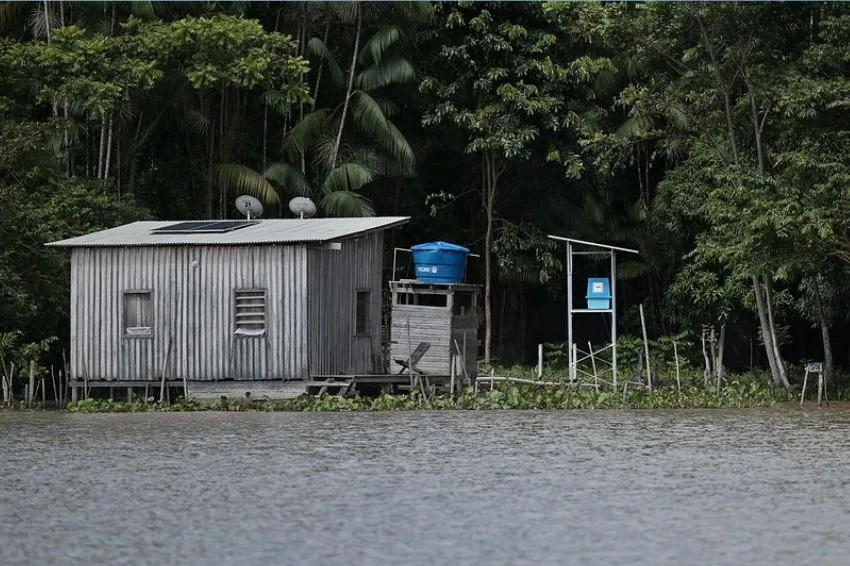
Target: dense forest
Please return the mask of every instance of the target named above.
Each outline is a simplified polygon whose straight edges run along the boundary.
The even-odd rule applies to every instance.
[[[43,243],[139,219],[237,218],[233,197],[248,192],[263,200],[269,217],[290,217],[286,202],[295,195],[310,196],[323,216],[410,215],[412,224],[391,234],[388,248],[441,239],[467,246],[482,257],[471,262],[469,278],[485,285],[483,359],[506,364],[531,360],[540,341],[555,344],[566,340],[564,248],[545,236],[554,234],[639,249],[639,256],[621,258],[618,287],[621,292],[621,335],[639,335],[638,305],[644,305],[650,337],[677,337],[694,363],[715,372],[762,366],[778,387],[800,379],[793,366],[805,359],[825,360],[828,372],[845,365],[850,326],[846,280],[850,257],[850,6],[840,3],[742,3],[108,2],[45,1],[0,3],[0,346],[4,369],[59,361],[68,341],[68,257]],[[583,328],[583,340],[604,340],[604,321]],[[577,283],[606,265],[589,262],[576,271]]]

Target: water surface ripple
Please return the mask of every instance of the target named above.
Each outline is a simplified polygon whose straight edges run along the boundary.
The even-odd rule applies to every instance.
[[[594,564],[612,566],[703,564],[850,565],[850,412],[772,409],[731,411],[461,412],[352,413],[196,413],[77,415],[52,413],[0,412],[0,564],[248,564],[443,565]]]

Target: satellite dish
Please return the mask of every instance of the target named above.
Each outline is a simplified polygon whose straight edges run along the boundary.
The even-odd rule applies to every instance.
[[[290,200],[289,205],[291,212],[302,219],[311,217],[315,215],[317,210],[315,205],[308,197],[296,197]]]
[[[242,195],[236,198],[236,208],[250,220],[252,217],[257,218],[261,216],[263,212],[263,208],[261,202],[257,199],[249,195]]]

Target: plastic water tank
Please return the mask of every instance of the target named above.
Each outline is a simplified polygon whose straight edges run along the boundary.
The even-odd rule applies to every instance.
[[[415,269],[416,279],[421,282],[450,284],[463,282],[469,249],[450,243],[438,241],[437,242],[421,244],[411,247]]]

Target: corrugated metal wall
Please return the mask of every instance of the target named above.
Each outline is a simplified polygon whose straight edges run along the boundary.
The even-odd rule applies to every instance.
[[[304,246],[170,246],[166,247],[79,248],[72,251],[71,364],[75,378],[137,380],[166,378],[200,380],[229,379],[302,379],[307,377],[307,252]],[[261,337],[234,337],[234,289],[267,288],[266,333]],[[153,335],[149,338],[123,336],[122,315],[122,292],[131,290],[151,290],[153,302]]]
[[[372,373],[381,369],[377,365],[381,355],[380,331],[381,311],[383,234],[379,231],[358,238],[343,241],[341,250],[314,248],[308,250],[308,281],[309,295],[308,308],[310,353],[309,364],[311,375]],[[371,329],[370,336],[355,337],[355,303],[357,290],[370,290],[370,315]]]

